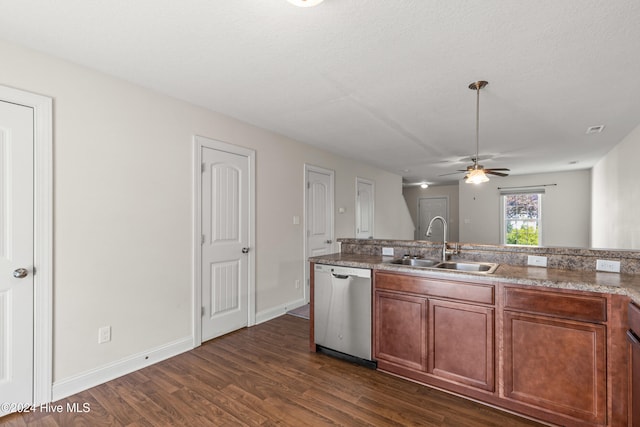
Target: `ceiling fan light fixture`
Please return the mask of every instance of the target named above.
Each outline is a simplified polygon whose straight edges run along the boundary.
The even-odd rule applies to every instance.
[[[476,92],[476,128],[475,137],[476,146],[475,155],[470,158],[474,163],[466,168],[466,170],[458,170],[458,172],[468,172],[464,177],[465,183],[478,184],[490,181],[487,174],[503,177],[509,176],[506,172],[511,171],[506,168],[485,168],[477,162],[480,160],[479,149],[479,110],[480,90],[485,87],[488,83],[487,81],[478,81],[470,83],[468,87]]]
[[[296,6],[301,7],[313,7],[323,2],[323,0],[286,0],[290,3]]]
[[[473,169],[468,172],[468,173],[465,178],[465,182],[469,184],[478,184],[482,183],[490,181],[489,180],[483,169]]]

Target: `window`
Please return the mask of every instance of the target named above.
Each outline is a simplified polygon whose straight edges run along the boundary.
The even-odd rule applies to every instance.
[[[541,201],[544,190],[539,190],[536,192],[516,192],[502,193],[502,200],[503,226],[502,231],[504,244],[538,246],[542,244],[541,239]]]

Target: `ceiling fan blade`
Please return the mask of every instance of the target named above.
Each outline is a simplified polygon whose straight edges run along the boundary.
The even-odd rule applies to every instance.
[[[490,174],[498,176],[503,177],[509,176],[509,174],[498,172],[493,171],[495,170],[485,170],[486,175],[487,174]]]
[[[510,171],[510,169],[506,168],[487,168],[489,169],[485,169],[485,171],[490,171],[488,170],[495,171]]]
[[[438,175],[439,176],[443,176],[454,175],[458,174],[462,172],[467,172],[466,170],[462,171],[464,170],[460,170],[456,172],[449,173]]]

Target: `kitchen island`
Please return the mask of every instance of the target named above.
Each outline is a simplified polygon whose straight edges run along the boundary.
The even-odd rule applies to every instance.
[[[582,269],[543,268],[501,263],[492,275],[411,267],[389,263],[399,256],[385,257],[375,253],[356,253],[352,251],[311,258],[310,262],[371,269],[373,280],[373,347],[379,370],[507,410],[559,425],[624,426],[628,423],[629,350],[626,339],[628,305],[630,301],[640,302],[640,275],[608,273]],[[418,256],[430,256],[431,245],[417,246],[412,242],[411,247],[395,252],[402,254],[421,250]],[[487,261],[479,257],[465,252],[463,247],[456,260]],[[581,265],[581,260],[563,261],[566,265]],[[315,345],[311,328],[311,349]]]

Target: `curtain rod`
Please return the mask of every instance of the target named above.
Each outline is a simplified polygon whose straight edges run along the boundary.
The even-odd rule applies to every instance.
[[[535,188],[546,187],[555,186],[559,185],[554,183],[552,184],[548,184],[534,185],[524,186],[504,187],[497,187],[498,190],[507,189],[514,189],[531,188]]]

